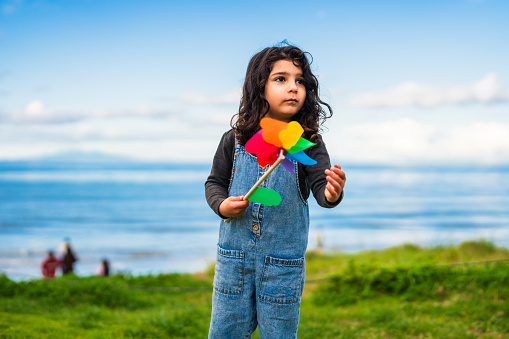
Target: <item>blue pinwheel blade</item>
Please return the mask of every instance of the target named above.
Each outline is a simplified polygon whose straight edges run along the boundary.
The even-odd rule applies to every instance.
[[[304,165],[313,165],[317,164],[317,161],[311,158],[306,154],[305,155],[304,151],[301,151],[291,154],[288,153],[284,155],[289,159],[294,160]]]

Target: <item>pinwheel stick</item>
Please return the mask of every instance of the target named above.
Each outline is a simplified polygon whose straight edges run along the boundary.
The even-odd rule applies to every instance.
[[[282,149],[281,148],[280,153],[278,158],[271,167],[254,185],[244,197],[243,200],[247,200],[258,187],[270,174],[285,158],[283,154],[284,150]]]

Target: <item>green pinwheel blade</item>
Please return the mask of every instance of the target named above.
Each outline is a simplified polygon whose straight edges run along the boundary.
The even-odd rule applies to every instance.
[[[279,205],[282,200],[281,196],[275,190],[269,189],[262,187],[258,187],[249,197],[247,200],[257,203],[259,203],[268,206],[275,206]]]
[[[311,142],[304,138],[300,137],[295,145],[288,150],[288,153],[291,154],[304,150],[313,146],[317,144],[312,142]]]

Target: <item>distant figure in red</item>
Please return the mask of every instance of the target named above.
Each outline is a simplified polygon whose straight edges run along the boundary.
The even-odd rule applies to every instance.
[[[99,265],[96,272],[98,276],[105,276],[105,277],[109,276],[109,264],[107,260],[105,259],[103,259]]]
[[[66,242],[63,247],[63,260],[62,268],[63,274],[66,274],[73,273],[73,266],[77,259],[74,254],[68,242]]]
[[[56,269],[61,266],[61,262],[62,263],[59,259],[55,257],[53,251],[48,251],[47,256],[41,265],[41,270],[44,278],[53,278],[55,275]]]

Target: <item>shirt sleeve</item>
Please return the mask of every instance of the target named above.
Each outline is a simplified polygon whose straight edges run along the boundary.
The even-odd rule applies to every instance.
[[[302,167],[307,178],[307,182],[318,204],[323,207],[328,208],[332,208],[338,205],[342,201],[344,193],[343,191],[335,203],[328,202],[325,196],[325,188],[327,184],[325,169],[330,169],[331,165],[329,155],[325,145],[320,135],[321,144],[308,149],[306,153],[318,163],[314,165],[306,165]]]
[[[233,165],[233,161],[235,142],[235,133],[231,130],[223,134],[223,135],[216,151],[213,161],[211,172],[205,183],[205,194],[207,202],[213,211],[222,218],[226,218],[219,213],[219,206],[228,196],[228,189],[231,177],[231,173]]]

